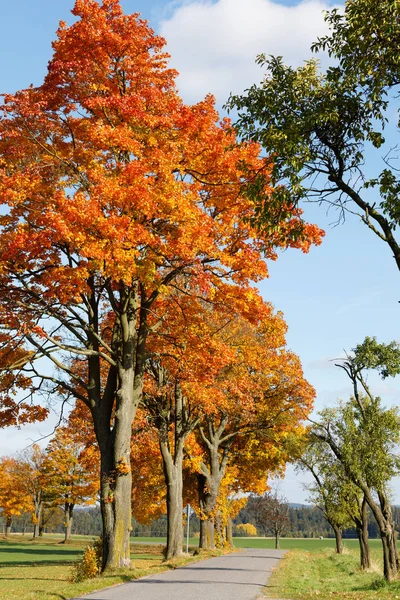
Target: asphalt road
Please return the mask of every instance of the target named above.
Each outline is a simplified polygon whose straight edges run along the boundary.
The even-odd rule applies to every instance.
[[[271,572],[286,551],[254,549],[247,549],[241,552],[201,561],[178,569],[172,570],[90,594],[76,600],[248,600],[254,600],[260,597]]]

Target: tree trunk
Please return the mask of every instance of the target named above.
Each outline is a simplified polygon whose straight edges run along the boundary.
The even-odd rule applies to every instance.
[[[130,542],[131,520],[131,496],[132,478],[130,468],[128,472],[120,473],[117,468],[121,466],[119,458],[122,454],[122,436],[119,436],[108,452],[103,449],[101,453],[101,476],[100,480],[101,498],[101,509],[103,525],[103,561],[102,568],[103,572],[109,569],[126,568],[130,566]],[[130,436],[125,441],[125,448],[129,448],[130,442]],[[121,446],[121,452],[117,451]]]
[[[182,495],[183,489],[182,471],[183,453],[183,444],[180,442],[177,449],[176,447],[173,458],[169,450],[167,441],[160,441],[160,447],[163,459],[163,465],[165,481],[167,486],[167,542],[166,559],[176,558],[183,554],[183,499]]]
[[[336,553],[340,554],[344,553],[343,552],[342,529],[341,528],[336,526],[337,525],[332,525],[333,529],[334,529],[336,545]]]
[[[200,529],[199,548],[206,549],[215,549],[214,526],[213,519],[206,519],[200,518]]]
[[[65,534],[64,543],[68,543],[70,541],[72,532],[73,518],[73,514],[74,504],[67,502],[65,504]]]
[[[360,510],[360,518],[356,517],[353,517],[356,524],[357,533],[359,541],[360,553],[360,565],[362,570],[370,569],[371,565],[370,550],[368,536],[368,506],[364,495],[361,505]]]
[[[201,427],[200,432],[207,449],[209,458],[209,465],[202,463],[201,468],[201,473],[197,473],[198,479],[198,485],[199,503],[201,514],[200,542],[198,547],[202,548],[215,549],[215,539],[214,532],[217,503],[221,482],[224,476],[229,456],[229,447],[230,443],[225,443],[221,453],[221,440],[228,421],[228,417],[223,417],[217,430],[212,423],[208,423],[208,438]]]
[[[275,549],[280,549],[280,539],[279,532],[275,532]]]
[[[228,520],[226,526],[226,541],[228,545],[232,547],[233,545],[233,536],[232,532],[233,528],[232,519],[229,515]]]
[[[35,515],[35,521],[34,525],[33,538],[39,537],[39,533],[42,519],[43,505],[43,504],[40,500],[37,504],[36,502],[34,517]]]
[[[224,548],[225,542],[225,528],[222,515],[218,510],[214,519],[214,531],[215,529],[214,536],[215,546],[220,549]]]
[[[209,478],[201,473],[197,473],[198,481],[199,504],[201,513],[200,520],[200,532],[199,547],[203,549],[215,549],[214,520],[214,514],[217,498],[212,494],[212,490],[209,484]]]
[[[7,516],[5,520],[5,536],[8,537],[11,533],[12,521],[12,517]]]
[[[137,281],[132,287],[126,286],[121,281],[118,303],[113,289],[108,290],[117,308],[111,343],[112,347],[115,351],[116,364],[109,368],[106,384],[103,390],[101,367],[99,356],[93,355],[88,362],[88,405],[91,411],[100,453],[100,500],[103,525],[103,548],[102,571],[130,567],[131,502],[132,480],[130,456],[132,425],[139,404],[142,397],[146,357],[147,315],[151,303],[145,306]],[[96,353],[100,349],[98,340],[99,324],[99,305],[94,278],[90,277],[87,283],[93,292],[89,298],[90,310],[90,330],[88,336],[90,346]]]
[[[374,500],[368,487],[364,484],[363,489],[367,503],[373,513],[379,529],[382,543],[384,568],[384,577],[389,582],[393,581],[396,577],[398,572],[398,559],[397,538],[394,526],[390,502],[385,491],[378,491],[379,506]]]

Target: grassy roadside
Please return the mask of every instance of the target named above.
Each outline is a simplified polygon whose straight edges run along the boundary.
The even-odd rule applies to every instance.
[[[58,538],[45,539],[41,542],[21,539],[21,536],[13,536],[8,540],[0,539],[0,600],[64,600],[135,579],[160,572],[199,560],[199,556],[184,557],[176,561],[163,562],[162,545],[133,545],[131,556],[134,568],[129,570],[120,570],[111,574],[77,584],[70,582],[71,570],[74,563],[80,556],[88,544],[88,539],[76,539],[67,545],[61,545]],[[202,554],[200,558],[207,558],[208,554]]]
[[[359,567],[359,555],[356,549],[346,549],[344,555],[338,555],[330,548],[316,551],[290,550],[272,575],[265,590],[266,598],[275,598],[297,600],[310,600],[314,599],[323,600],[393,600],[400,599],[400,581],[387,585],[382,575],[381,551],[377,548],[372,549],[373,568],[368,572],[362,572]]]

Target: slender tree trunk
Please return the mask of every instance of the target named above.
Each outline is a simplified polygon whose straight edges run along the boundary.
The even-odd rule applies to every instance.
[[[42,519],[43,505],[42,501],[38,501],[35,507],[35,521],[34,525],[33,538],[35,538],[39,536],[39,532]]]
[[[279,532],[276,531],[275,534],[275,549],[280,549],[280,537]]]
[[[228,520],[226,526],[226,540],[227,544],[232,547],[233,545],[233,532],[232,534],[233,526],[232,519],[229,515]]]
[[[70,541],[72,533],[73,518],[73,514],[74,504],[67,502],[65,504],[65,532],[64,543],[68,543]]]
[[[362,570],[371,569],[371,564],[370,551],[368,535],[368,505],[366,501],[365,494],[361,503],[360,512],[360,518],[354,517],[356,525],[357,533],[359,541],[360,553],[360,565]]]
[[[336,547],[336,553],[340,554],[344,553],[343,552],[342,529],[341,528],[331,524],[334,530],[335,535]]]

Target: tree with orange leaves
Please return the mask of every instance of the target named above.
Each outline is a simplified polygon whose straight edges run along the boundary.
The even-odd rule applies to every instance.
[[[25,492],[31,499],[32,511],[32,522],[34,526],[33,537],[35,538],[39,536],[41,530],[43,514],[44,504],[47,495],[49,483],[44,466],[46,458],[46,453],[40,448],[38,444],[33,444],[33,446],[23,452],[18,460],[18,474],[22,481]]]
[[[74,506],[81,504],[86,505],[94,504],[98,498],[99,484],[99,472],[96,457],[96,449],[86,448],[74,435],[74,431],[66,427],[59,427],[47,448],[47,455],[44,467],[49,482],[48,491],[53,500],[52,504],[62,506],[64,510],[65,520],[65,543],[71,539]]]
[[[232,480],[227,488],[229,493],[259,491],[266,485],[267,473],[282,471],[290,456],[284,442],[290,437],[301,435],[303,430],[301,424],[311,410],[315,392],[303,377],[301,364],[297,356],[286,350],[284,336],[287,329],[281,314],[273,314],[270,306],[270,313],[256,326],[239,319],[229,324],[221,333],[235,350],[234,357],[216,378],[215,387],[219,394],[219,400],[215,402],[213,410],[206,413],[199,427],[199,440],[203,446],[203,459],[198,470],[199,511],[201,522],[200,547],[215,547],[214,535],[220,490],[229,465]],[[224,537],[220,526],[219,537]],[[236,477],[232,475],[236,467]],[[214,399],[218,398],[215,392]]]
[[[211,96],[194,106],[184,106],[174,87],[175,72],[168,68],[163,42],[137,14],[125,16],[118,0],[76,0],[73,13],[77,21],[69,27],[61,22],[44,83],[4,97],[0,121],[0,196],[7,209],[0,217],[0,323],[29,360],[15,368],[42,389],[45,382],[51,392],[75,395],[89,407],[101,455],[101,504],[103,520],[103,569],[129,565],[130,498],[131,494],[130,446],[131,428],[143,389],[147,339],[161,317],[158,307],[178,287],[186,294],[199,291],[210,300],[253,294],[250,283],[267,275],[264,257],[275,258],[275,248],[291,246],[307,250],[310,244],[321,241],[321,230],[302,221],[300,212],[271,211],[270,225],[258,234],[251,224],[255,210],[244,183],[264,181],[258,187],[259,197],[268,202],[268,161],[259,157],[259,145],[252,143],[238,144],[228,121],[219,122]],[[70,369],[73,357],[86,361],[83,378]],[[55,367],[52,372],[44,366],[46,362]],[[101,372],[106,370],[105,385]]]
[[[6,537],[11,532],[12,520],[14,516],[18,516],[25,512],[31,512],[33,508],[33,504],[31,496],[27,491],[18,460],[10,457],[2,457],[0,460],[0,504],[1,514],[4,519],[6,528]]]

